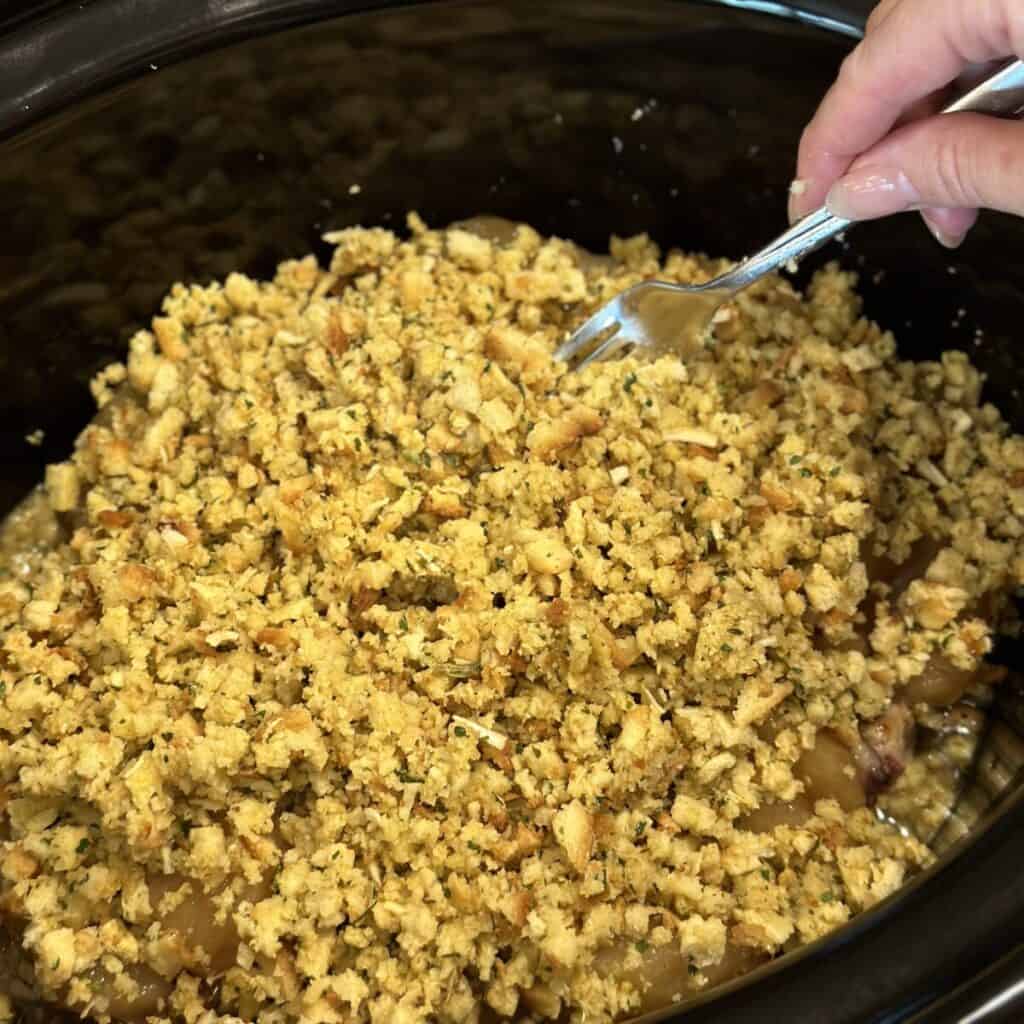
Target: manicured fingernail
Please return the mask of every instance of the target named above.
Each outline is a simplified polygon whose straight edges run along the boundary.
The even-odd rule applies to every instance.
[[[862,220],[880,217],[914,208],[920,201],[920,195],[901,170],[875,167],[851,172],[833,184],[826,198],[826,206],[833,215],[849,220]]]
[[[800,179],[795,179],[790,183],[788,202],[788,216],[790,224],[795,223],[802,215],[802,202],[801,198],[807,190],[807,181]]]
[[[966,233],[953,234],[946,231],[930,217],[927,210],[923,210],[921,214],[923,220],[926,226],[935,239],[943,246],[948,249],[955,249],[959,247],[966,237]]]

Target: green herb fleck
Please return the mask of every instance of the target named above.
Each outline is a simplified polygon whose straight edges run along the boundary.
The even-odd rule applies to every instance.
[[[399,622],[400,629],[404,632],[408,632],[409,626],[406,616],[402,615]]]
[[[636,951],[642,954],[647,953],[650,947],[648,942],[644,940],[639,940],[635,945]]]
[[[479,853],[481,852],[481,848],[475,841],[469,840],[467,843],[468,848],[474,852]]]
[[[771,879],[771,873],[768,867],[762,867],[760,870],[761,877],[767,881]]]
[[[825,891],[821,896],[821,903],[830,903],[834,901],[835,897],[834,893],[830,891]]]
[[[479,661],[472,662],[454,662],[446,665],[444,671],[451,678],[470,678],[479,675],[482,667]]]
[[[631,392],[637,381],[636,373],[630,372],[624,380],[623,386],[624,390],[627,394]]]
[[[454,729],[455,735],[460,738],[464,738],[467,734],[467,730],[461,725],[456,725]]]
[[[642,820],[637,823],[635,827],[635,835],[637,838],[641,837],[644,833],[647,827],[648,822],[646,820]]]
[[[76,847],[76,853],[80,855],[84,853],[88,849],[90,842],[88,838],[82,838],[79,842]]]
[[[723,643],[720,648],[721,652],[728,654],[733,652],[733,647],[728,643]]]
[[[789,464],[795,466],[802,462],[802,456],[798,455],[792,455],[789,460]]]
[[[829,475],[832,479],[838,476],[841,471],[841,466],[834,466],[830,471]]]
[[[398,770],[398,776],[401,783],[408,784],[424,783],[424,778],[420,776],[415,775],[403,770]]]
[[[363,913],[352,923],[357,926],[370,914],[370,913],[377,903],[377,899],[374,898]]]
[[[811,469],[803,468],[799,471],[799,475],[803,478],[810,478],[812,475]]]

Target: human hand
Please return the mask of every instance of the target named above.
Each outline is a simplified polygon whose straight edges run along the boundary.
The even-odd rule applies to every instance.
[[[844,62],[837,79],[804,132],[799,148],[797,180],[790,196],[790,219],[795,219],[826,203],[832,213],[850,220],[870,219],[917,208],[935,237],[946,247],[957,247],[974,223],[980,206],[1024,216],[1024,124],[969,112],[938,116],[949,88],[965,76],[977,75],[995,61],[1024,53],[1024,0],[881,0],[868,19],[865,37]]]

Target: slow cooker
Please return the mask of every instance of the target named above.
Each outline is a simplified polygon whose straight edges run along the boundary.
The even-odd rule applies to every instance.
[[[0,500],[5,511],[39,480],[46,462],[61,459],[93,410],[87,380],[99,366],[121,355],[127,338],[174,280],[210,280],[239,267],[257,276],[285,257],[322,250],[321,232],[353,224],[399,225],[410,208],[435,225],[482,213],[522,220],[599,250],[611,235],[647,231],[659,242],[739,257],[781,230],[799,132],[862,28],[869,2],[744,0],[555,0],[482,0],[413,4],[335,0],[94,0],[88,3],[12,4],[0,13],[0,358],[5,386],[0,394]],[[940,862],[891,898],[838,932],[679,1009],[644,1019],[731,1022],[964,1022],[1024,1019],[1024,688],[1011,676],[988,709],[985,740],[955,809],[933,840]],[[1014,258],[1024,227],[1012,218],[986,214],[964,248],[952,256],[934,245],[913,216],[862,226],[821,256],[859,271],[868,315],[896,331],[903,356],[933,359],[942,348],[964,348],[988,376],[988,396],[1018,430],[1024,429],[1024,370],[1016,337],[1024,308],[1024,263]],[[1018,670],[1024,646],[1007,642],[994,659]],[[40,447],[24,440],[42,430]]]

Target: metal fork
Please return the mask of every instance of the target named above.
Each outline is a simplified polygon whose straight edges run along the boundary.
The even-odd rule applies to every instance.
[[[674,352],[683,354],[685,344],[701,337],[720,307],[761,277],[821,247],[850,226],[851,222],[830,214],[823,206],[802,219],[754,255],[704,285],[688,286],[657,281],[643,282],[630,287],[593,314],[555,353],[553,358],[572,363],[577,370],[599,360],[607,359],[631,347],[653,358]],[[969,111],[1008,117],[1024,114],[1024,62],[1015,59],[943,109],[942,113]]]

